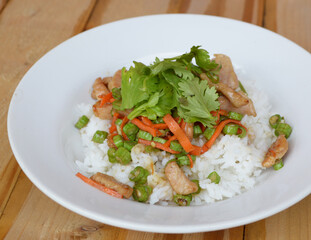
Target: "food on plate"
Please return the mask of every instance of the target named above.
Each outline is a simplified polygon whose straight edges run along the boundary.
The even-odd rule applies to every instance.
[[[198,46],[193,46],[189,52],[176,57],[161,60],[157,58],[149,65],[134,61],[129,69],[123,68],[110,77],[98,78],[94,82],[91,95],[96,102],[92,105],[81,103],[78,107],[81,116],[75,126],[79,129],[84,149],[85,158],[76,162],[81,172],[76,175],[87,183],[115,197],[132,199],[136,201],[163,205],[176,204],[180,206],[198,205],[217,201],[232,197],[253,187],[265,168],[273,167],[276,171],[283,167],[283,158],[288,149],[288,138],[293,130],[278,113],[271,116],[270,105],[266,96],[251,80],[243,79],[243,84],[229,57],[223,54],[215,54],[212,60],[209,53]]]

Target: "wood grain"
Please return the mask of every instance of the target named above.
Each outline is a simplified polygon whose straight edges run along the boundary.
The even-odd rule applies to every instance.
[[[0,0],[0,14],[1,12],[4,8],[6,5],[8,1],[9,0]]]
[[[118,20],[133,17],[153,14],[172,13],[181,13],[204,14],[220,16],[241,20],[260,25],[262,24],[263,11],[264,7],[264,0],[162,0],[154,1],[136,0],[134,8],[132,0],[98,0],[94,11],[87,25],[87,29],[89,29],[99,25]]]
[[[8,198],[14,186],[20,170],[15,160],[11,151],[7,135],[7,113],[10,100],[16,86],[30,66],[51,48],[75,34],[83,30],[86,21],[95,3],[93,0],[83,1],[75,0],[65,1],[59,0],[53,1],[27,0],[20,1],[16,0],[11,0],[0,14],[0,69],[0,97],[0,157],[0,216]]]
[[[270,0],[266,1],[264,27],[276,32],[288,38],[304,48],[310,52],[311,52],[311,31],[308,29],[311,29],[311,0]]]

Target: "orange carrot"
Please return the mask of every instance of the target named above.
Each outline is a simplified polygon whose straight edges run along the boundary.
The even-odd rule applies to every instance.
[[[121,198],[123,198],[123,196],[119,193],[116,191],[112,189],[108,188],[105,186],[85,176],[78,172],[76,175],[78,177],[86,183],[106,193],[114,197]]]
[[[154,137],[158,136],[157,135],[157,131],[156,129],[146,125],[139,120],[140,119],[135,118],[130,121],[134,124],[140,129],[144,131],[148,132]]]
[[[116,133],[112,133],[108,135],[108,146],[109,144],[109,143],[115,147],[116,147],[114,143],[113,138],[115,136],[119,134]]]
[[[150,145],[154,146],[154,147],[165,151],[173,154],[177,154],[181,152],[179,152],[175,151],[169,148],[170,147],[163,146],[165,145],[157,142],[156,142],[143,139],[140,139],[139,137],[138,142],[139,143],[146,145]]]
[[[190,163],[190,168],[193,168],[193,162],[192,158],[190,154],[187,154],[188,159],[189,157]]]
[[[226,119],[228,120],[225,120],[221,122],[220,123],[216,128],[215,132],[214,133],[210,139],[210,140],[205,143],[205,144],[208,149],[211,148],[211,147],[215,141],[222,131],[226,124],[230,123],[234,123],[241,126],[242,127],[247,130],[248,129],[239,122],[241,121],[230,119]]]
[[[157,129],[167,129],[168,128],[166,124],[164,123],[161,123],[157,124],[153,124],[153,127]]]
[[[182,146],[186,152],[190,152],[194,150],[194,148],[190,141],[183,130],[182,130],[178,124],[170,114],[168,114],[163,117],[164,122],[167,124],[167,125],[171,132],[175,135],[179,142]]]
[[[123,128],[125,124],[130,120],[125,116],[122,121],[121,126],[120,124],[121,133],[123,137],[125,140],[129,140],[129,139],[125,133],[123,132]]]
[[[171,142],[172,141],[177,139],[175,135],[172,136],[163,144],[164,146],[169,147]]]
[[[142,116],[141,119],[144,124],[148,126],[153,127],[153,124],[151,120],[146,117]]]
[[[109,130],[110,133],[112,133],[117,130],[115,123],[115,122],[119,116],[119,113],[115,112],[113,115],[113,117],[110,129]]]
[[[226,125],[229,123],[234,123],[242,127],[246,130],[248,129],[243,125],[239,122],[241,121],[230,119],[228,119],[221,122],[220,123],[216,128],[216,129],[210,140],[205,143],[202,147],[194,146],[195,148],[196,149],[189,153],[193,154],[191,155],[195,155],[197,156],[202,154],[209,150],[214,143],[215,141],[222,131],[225,125]]]
[[[105,95],[101,95],[97,97],[101,98],[101,102],[100,107],[104,106],[104,104],[108,103],[106,102],[111,102],[109,101],[113,98],[112,93],[112,92],[109,93]]]

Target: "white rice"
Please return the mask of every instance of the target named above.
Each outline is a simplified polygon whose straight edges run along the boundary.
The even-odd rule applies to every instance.
[[[258,177],[264,169],[261,165],[265,154],[271,144],[275,139],[272,131],[269,125],[270,107],[267,96],[262,91],[257,89],[253,83],[249,82],[243,82],[249,96],[254,103],[257,114],[257,117],[252,117],[245,115],[242,122],[248,129],[248,136],[242,139],[236,136],[230,136],[228,135],[219,137],[216,142],[209,151],[197,158],[192,169],[188,167],[183,167],[185,174],[191,179],[198,179],[202,189],[200,193],[194,196],[191,205],[198,205],[206,203],[210,203],[232,197],[254,187]],[[154,169],[154,173],[148,176],[148,185],[153,186],[153,192],[150,197],[148,202],[151,204],[167,205],[173,198],[174,192],[165,177],[164,172],[164,165],[175,156],[164,152],[152,153],[150,154],[144,153],[144,146],[139,144],[134,147],[131,152],[132,160],[131,164],[125,166],[118,164],[111,164],[108,160],[107,152],[109,148],[106,139],[103,144],[98,144],[91,141],[93,134],[98,130],[108,131],[110,124],[110,120],[102,120],[94,116],[92,112],[92,105],[81,104],[76,107],[80,115],[87,115],[90,119],[88,125],[84,128],[80,130],[85,157],[76,161],[77,165],[82,172],[87,175],[91,175],[97,172],[101,172],[112,176],[119,181],[130,186],[135,185],[128,178],[130,172],[137,166],[141,166],[152,172],[152,166]],[[220,175],[221,179],[219,184],[212,183],[207,177],[214,170]],[[194,140],[193,143],[197,145],[203,145],[205,141],[203,137]]]

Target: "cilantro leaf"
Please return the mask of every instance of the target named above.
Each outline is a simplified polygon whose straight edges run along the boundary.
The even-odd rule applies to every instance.
[[[186,79],[192,79],[194,76],[191,71],[188,70],[186,65],[184,63],[173,61],[168,60],[164,60],[160,62],[155,62],[155,64],[151,66],[152,71],[152,75],[156,75],[169,69],[170,69],[174,70],[175,74],[181,78]]]
[[[157,87],[158,78],[154,77],[155,76],[150,76],[150,68],[146,66],[143,63],[135,62],[134,61],[135,67],[131,67],[128,72],[124,67],[122,70],[122,86],[121,90],[122,100],[121,109],[130,109],[145,100],[148,100],[150,95],[158,90]]]
[[[192,81],[188,80],[181,81],[179,84],[180,89],[184,97],[185,98],[181,98],[180,107],[177,112],[189,122],[193,122],[198,121],[202,122],[206,126],[211,126],[215,121],[215,117],[212,116],[210,112],[219,109],[219,103],[217,100],[219,96],[216,91],[215,87],[209,88],[207,81],[203,80],[200,81],[198,78],[194,78]]]

